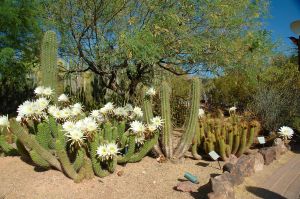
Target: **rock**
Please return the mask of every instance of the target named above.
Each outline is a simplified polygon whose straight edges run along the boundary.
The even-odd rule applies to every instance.
[[[242,172],[244,177],[248,177],[252,175],[253,174],[254,174],[255,157],[252,155],[243,155],[237,160],[239,161],[235,164],[235,168],[239,170],[241,172]]]
[[[124,173],[124,171],[122,170],[118,171],[117,174],[118,176],[122,176]]]
[[[264,159],[261,153],[255,153],[257,154],[253,154],[253,155],[255,159],[254,168],[254,172],[260,171],[263,170],[264,164]]]
[[[227,172],[226,172],[223,174],[210,179],[210,182],[213,193],[209,193],[208,196],[209,199],[235,199],[234,190],[233,184],[229,181],[228,181],[227,177],[231,175]]]
[[[278,159],[279,155],[281,155],[287,152],[288,150],[288,149],[285,144],[283,140],[280,138],[276,138],[274,141],[273,146],[275,146],[278,154],[277,153],[277,157]]]
[[[175,188],[176,190],[184,192],[197,192],[198,187],[199,186],[189,181],[181,181],[183,182],[179,182]]]
[[[277,152],[276,147],[266,147],[261,149],[260,148],[259,153],[261,153],[264,159],[264,164],[267,165],[271,164],[276,158],[276,155],[278,155],[278,150]]]
[[[227,163],[236,164],[238,160],[238,159],[234,154],[230,154],[229,158],[226,160]]]
[[[223,172],[227,171],[228,172],[230,173],[232,170],[234,166],[234,164],[230,163],[225,163],[223,166]]]

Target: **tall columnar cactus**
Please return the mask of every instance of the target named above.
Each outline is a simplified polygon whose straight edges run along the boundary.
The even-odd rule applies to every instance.
[[[183,157],[185,152],[189,149],[193,141],[198,122],[197,117],[198,119],[198,112],[200,104],[200,99],[201,87],[200,80],[196,78],[192,79],[191,94],[191,105],[189,115],[186,121],[185,128],[185,132],[182,137],[180,141],[176,147],[173,146],[172,141],[172,125],[171,121],[170,100],[170,96],[171,90],[167,83],[163,82],[160,89],[161,106],[161,110],[162,118],[164,122],[162,136],[162,141],[161,145],[163,150],[156,149],[160,156],[164,156],[169,159],[177,160]],[[150,113],[147,112],[145,113],[150,115],[144,118],[150,118],[151,110]],[[204,135],[199,135],[199,139]],[[160,145],[156,145],[157,148]],[[162,150],[164,154],[161,152]],[[145,102],[144,105],[145,107]]]
[[[42,42],[41,49],[41,64],[40,68],[41,72],[41,85],[53,88],[57,93],[58,83],[58,74],[57,57],[57,53],[58,45],[56,35],[56,33],[52,31],[47,31],[44,35]]]
[[[92,105],[94,101],[93,98],[93,85],[92,85],[94,80],[94,76],[92,72],[88,71],[83,73],[83,89],[85,101],[87,104]]]
[[[161,112],[162,118],[164,122],[162,133],[162,141],[163,151],[164,151],[167,158],[171,158],[173,155],[172,135],[172,129],[171,116],[170,97],[171,93],[171,89],[167,83],[168,82],[163,82],[161,88]]]
[[[214,150],[220,155],[223,160],[226,160],[230,154],[235,154],[236,156],[240,156],[248,150],[251,146],[255,137],[260,129],[259,123],[255,121],[249,123],[245,122],[241,122],[239,118],[235,115],[233,119],[232,116],[226,120],[223,118],[217,118],[213,119],[208,116],[203,118],[199,118],[199,128],[196,129],[196,134],[194,138],[193,147],[193,156],[198,160],[198,149],[203,146],[203,150],[207,153]],[[200,135],[201,139],[198,139]]]

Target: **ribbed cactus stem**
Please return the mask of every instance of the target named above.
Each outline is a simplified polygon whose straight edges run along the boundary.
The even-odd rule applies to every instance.
[[[131,156],[128,162],[132,162],[131,163],[140,161],[141,159],[147,155],[147,154],[153,147],[158,141],[159,133],[155,133],[155,135],[151,139],[146,141],[140,150],[140,151]]]
[[[196,127],[196,131],[192,144],[192,154],[194,158],[198,160],[202,159],[202,158],[198,153],[198,146],[200,145],[201,141],[201,132],[199,124],[197,124]]]
[[[240,136],[241,135],[238,134],[234,135],[234,139],[232,151],[232,154],[234,154],[238,151],[240,144]]]
[[[129,135],[129,139],[128,150],[126,154],[122,157],[118,157],[118,158],[117,162],[121,164],[126,163],[130,160],[131,156],[134,154],[135,150],[135,135]]]
[[[56,35],[57,34],[53,31],[46,31],[44,35],[42,42],[41,49],[41,68],[40,66],[42,76],[41,83],[44,86],[48,86],[55,90],[57,90],[58,75],[57,58],[57,51],[58,45]]]
[[[117,158],[115,155],[113,158],[108,161],[108,171],[111,173],[113,173],[115,170],[117,163]]]
[[[60,163],[56,158],[55,156],[54,156],[48,151],[41,146],[36,140],[31,137],[30,136],[26,130],[20,127],[16,129],[15,129],[14,133],[22,144],[23,144],[30,149],[35,150],[43,159],[47,161],[50,165],[58,170],[62,171],[62,169]]]
[[[163,151],[164,151],[167,158],[171,158],[173,153],[172,134],[171,112],[170,103],[170,99],[171,89],[167,83],[168,82],[162,82],[161,91],[160,96],[161,94],[161,113],[164,123],[162,131],[162,135]]]
[[[233,131],[231,130],[229,130],[228,135],[227,133],[228,139],[227,139],[229,150],[228,148],[229,151],[229,155],[231,153],[233,146],[233,137],[234,139]]]
[[[104,139],[108,141],[108,142],[112,142],[112,136],[113,138],[112,133],[112,126],[110,122],[107,122],[105,123],[103,129],[104,127]]]
[[[242,128],[242,132],[240,145],[238,150],[236,154],[237,157],[241,156],[245,151],[246,147],[247,135],[247,128],[243,127]]]
[[[76,171],[73,167],[73,166],[70,161],[65,148],[64,144],[64,140],[61,139],[57,139],[55,144],[56,150],[57,155],[61,164],[63,168],[63,170],[66,174],[69,177],[74,180],[77,180],[78,176],[79,177]]]
[[[253,126],[251,126],[248,138],[247,137],[246,149],[244,150],[248,150],[251,146],[253,144],[255,133],[255,127]]]
[[[146,93],[148,89],[148,87],[143,87],[142,97],[143,101],[143,105],[144,119],[148,125],[149,123],[150,125],[150,121],[153,117],[152,104],[152,100],[151,96],[147,96]]]
[[[190,110],[189,117],[185,126],[186,130],[179,143],[177,148],[176,149],[175,154],[175,158],[179,158],[183,157],[184,154],[189,148],[192,143],[192,140],[195,134],[196,126],[197,124],[198,126],[198,115],[200,104],[200,94],[201,90],[200,85],[200,81],[198,78],[194,78],[192,82],[191,95],[191,106]]]
[[[221,157],[223,161],[226,161],[227,158],[226,153],[226,146],[224,138],[221,138],[221,136],[218,140],[219,148],[219,152]]]
[[[39,155],[35,150],[31,150],[29,153],[32,161],[38,166],[44,168],[49,168],[50,166],[50,164]]]
[[[77,150],[76,153],[76,157],[74,163],[73,161],[73,166],[75,170],[76,171],[77,171],[82,167],[84,163],[84,159],[85,153],[84,149],[81,148]]]
[[[100,136],[97,134],[95,134],[94,139],[89,142],[90,155],[92,163],[92,165],[95,175],[97,175],[99,177],[104,177],[110,174],[109,173],[109,172],[103,169],[102,169],[100,161],[97,154],[97,148],[99,147],[100,143]]]

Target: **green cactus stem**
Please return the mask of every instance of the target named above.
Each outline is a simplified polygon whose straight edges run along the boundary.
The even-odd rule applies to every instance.
[[[140,150],[140,151],[131,156],[128,162],[132,163],[137,162],[138,162],[149,153],[149,152],[158,141],[159,133],[155,133],[153,137],[145,142],[143,145],[143,146]]]
[[[50,164],[39,155],[35,150],[31,150],[29,153],[32,161],[38,166],[43,168],[47,168],[47,170],[50,166]]]
[[[135,135],[129,135],[129,139],[128,150],[126,154],[122,157],[118,157],[117,163],[118,162],[119,164],[123,164],[128,162],[133,154],[134,154],[135,150]]]
[[[95,134],[94,139],[89,142],[90,155],[92,163],[92,167],[94,171],[95,174],[99,177],[104,177],[110,174],[109,173],[107,170],[102,169],[100,160],[97,155],[97,148],[99,147],[100,143],[100,136],[97,134]]]
[[[162,118],[164,122],[162,133],[163,151],[164,151],[167,158],[171,158],[173,154],[172,134],[171,112],[170,107],[170,99],[171,89],[167,83],[168,82],[162,82],[161,93],[161,112]]]
[[[62,171],[62,169],[60,163],[56,158],[56,157],[51,154],[50,152],[45,149],[34,139],[28,134],[27,130],[24,129],[20,127],[14,130],[14,133],[22,144],[29,148],[29,149],[34,150],[45,160],[53,167],[60,171]]]
[[[85,153],[84,149],[81,148],[77,150],[76,153],[75,161],[73,162],[73,166],[75,170],[75,171],[79,171],[79,169],[83,166],[84,162],[84,159]]]
[[[192,143],[192,140],[194,137],[196,129],[196,125],[198,125],[198,115],[200,104],[200,89],[201,91],[200,85],[200,81],[198,78],[194,78],[192,82],[191,95],[192,99],[191,102],[191,106],[188,120],[186,126],[185,124],[186,130],[179,143],[174,154],[175,158],[179,158],[183,157],[184,153],[189,149]]]
[[[41,80],[41,85],[46,86],[48,86],[57,91],[58,74],[57,59],[57,51],[58,45],[56,35],[57,34],[53,31],[46,31],[44,35],[42,42],[41,49],[41,65],[40,67],[42,79]]]
[[[247,129],[246,127],[242,127],[242,132],[240,145],[238,151],[236,152],[236,156],[239,157],[244,153],[246,148],[247,134]]]

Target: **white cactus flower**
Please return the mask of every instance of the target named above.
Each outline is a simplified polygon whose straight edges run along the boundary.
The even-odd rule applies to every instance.
[[[53,89],[52,91],[51,87],[45,87],[43,93],[43,95],[47,96],[51,96],[53,93]]]
[[[198,117],[201,118],[205,116],[205,111],[201,108],[200,108],[198,113]]]
[[[147,127],[150,132],[155,132],[153,131],[157,130],[157,126],[153,124],[149,124]]]
[[[124,116],[124,117],[128,116],[128,113],[126,109],[122,107],[118,107],[113,110],[113,111],[116,116]]]
[[[97,148],[97,152],[96,152],[100,159],[101,157],[102,161],[104,158],[105,160],[108,155],[108,151],[106,145],[101,145]]]
[[[62,126],[65,131],[68,132],[75,128],[76,128],[75,123],[71,121],[67,121],[65,122],[64,122]]]
[[[58,101],[61,102],[69,102],[69,98],[66,94],[62,94],[58,97]]]
[[[65,135],[69,138],[68,141],[71,141],[71,145],[75,144],[73,143],[78,143],[80,147],[83,142],[84,142],[85,138],[84,134],[83,133],[80,129],[76,128],[72,128],[74,129],[69,130]]]
[[[144,144],[145,140],[145,138],[144,134],[139,135],[141,136],[136,136],[135,139],[135,143],[139,145],[140,145]]]
[[[9,127],[10,125],[8,118],[8,116],[3,116],[5,115],[1,116],[0,117],[0,127]]]
[[[141,108],[139,107],[134,107],[133,112],[136,116],[141,118],[142,116],[143,118],[143,113]]]
[[[235,112],[237,109],[238,108],[234,106],[230,108],[229,107],[229,112]]]
[[[151,123],[157,127],[155,128],[159,128],[163,125],[163,121],[161,117],[159,116],[155,116],[157,117],[153,117],[151,120]]]
[[[138,121],[134,121],[130,123],[130,129],[135,133],[143,133],[145,130],[145,126],[142,122]]]
[[[47,98],[42,97],[40,98],[38,98],[35,102],[37,109],[42,111],[46,109],[47,108],[49,104],[49,100],[45,99]]]
[[[34,102],[29,101],[25,101],[24,103],[19,106],[17,111],[20,116],[23,117],[30,117],[34,115],[35,114],[35,110],[36,110]]]
[[[35,88],[34,93],[39,96],[39,95],[43,95],[44,91],[44,87],[43,86],[39,86]]]
[[[117,146],[118,145],[114,143],[110,143],[106,145],[107,150],[108,154],[108,155],[113,156],[117,155],[117,154],[119,150]]]
[[[22,116],[18,115],[15,120],[18,122],[21,122],[22,120]]]
[[[95,119],[98,119],[101,115],[99,110],[93,110],[92,112],[91,110],[90,116]]]
[[[83,119],[84,126],[84,130],[88,132],[93,132],[97,130],[98,129],[98,125],[94,119],[90,117],[87,117]]]
[[[278,134],[285,139],[291,139],[294,133],[293,129],[289,127],[285,126],[282,126],[279,130]]]
[[[151,96],[157,95],[156,94],[156,90],[152,87],[148,89],[146,93],[146,95]]]

